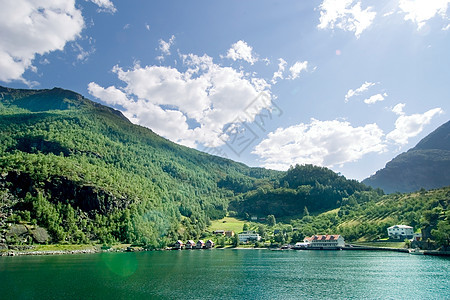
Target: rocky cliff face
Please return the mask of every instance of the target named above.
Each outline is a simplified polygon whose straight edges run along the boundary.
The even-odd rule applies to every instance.
[[[68,179],[64,177],[54,176],[44,182],[34,181],[30,174],[12,171],[6,174],[0,179],[8,183],[8,189],[10,193],[18,198],[22,199],[29,193],[34,196],[40,191],[45,191],[51,200],[55,202],[70,203],[73,207],[78,208],[87,213],[94,211],[105,214],[116,208],[122,209],[126,207],[130,204],[130,200],[123,198],[118,198],[104,190],[94,186],[86,185],[82,185],[77,182]],[[15,205],[21,205],[19,203]]]

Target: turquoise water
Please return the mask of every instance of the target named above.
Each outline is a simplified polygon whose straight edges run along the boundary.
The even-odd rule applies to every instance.
[[[337,251],[279,251],[257,250],[199,250],[197,251],[166,251],[131,253],[109,253],[77,255],[0,257],[0,299],[7,299],[173,299],[177,298],[194,299],[297,299],[301,298],[320,299],[450,299],[450,258],[418,256],[392,252]]]

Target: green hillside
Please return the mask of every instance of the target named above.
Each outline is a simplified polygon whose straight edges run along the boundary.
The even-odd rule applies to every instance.
[[[428,241],[436,247],[443,246],[450,247],[450,187],[427,191],[423,190],[415,193],[381,195],[374,191],[357,192],[348,198],[343,199],[342,205],[338,208],[319,213],[308,214],[308,212],[294,218],[283,218],[276,226],[283,228],[290,226],[291,230],[287,230],[287,234],[284,238],[286,242],[292,242],[303,241],[303,237],[318,234],[341,234],[347,242],[364,241],[370,241],[388,238],[387,228],[397,224],[402,224],[414,227],[415,231],[423,233],[423,240]],[[289,225],[280,224],[281,222]]]
[[[166,238],[170,240],[189,236],[196,237],[202,232],[210,219],[223,217],[227,211],[228,198],[234,196],[234,191],[220,186],[220,182],[230,177],[245,182],[250,186],[269,182],[279,177],[279,172],[247,167],[239,163],[205,154],[195,150],[175,144],[154,134],[151,130],[131,124],[120,112],[93,102],[73,92],[55,88],[51,90],[19,90],[0,88],[1,106],[0,129],[0,185],[3,201],[3,215],[11,206],[14,212],[12,217],[37,223],[47,228],[55,240],[66,240],[72,242],[85,242],[89,240],[136,242],[156,245]]]
[[[327,169],[310,166],[297,167],[286,173],[258,168],[251,168],[224,158],[212,156],[171,142],[155,134],[149,129],[130,123],[120,112],[91,101],[73,92],[57,88],[50,90],[19,90],[0,87],[0,228],[8,242],[27,242],[23,235],[24,231],[35,233],[41,228],[47,228],[53,242],[83,243],[90,242],[112,243],[116,242],[144,244],[153,247],[161,247],[177,239],[198,238],[211,220],[223,218],[230,210],[244,214],[253,212],[254,205],[229,207],[229,203],[251,203],[259,198],[279,206],[288,206],[291,211],[303,211],[305,204],[313,211],[328,208],[338,207],[341,200],[358,190],[367,190],[365,186],[354,181],[349,181]],[[276,199],[257,195],[264,190],[281,196]],[[14,223],[21,225],[12,230],[6,230]],[[303,176],[301,180],[290,175],[294,174]],[[286,211],[272,213],[282,216]]]
[[[385,168],[381,169],[372,176],[362,182],[375,188],[382,188],[386,193],[399,192],[411,192],[416,191],[422,188],[429,189],[444,187],[450,185],[450,121],[441,126],[419,142],[415,147],[406,152],[399,155],[386,164]]]

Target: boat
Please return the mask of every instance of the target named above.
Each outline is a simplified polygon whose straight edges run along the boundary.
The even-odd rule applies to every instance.
[[[409,254],[416,255],[423,255],[425,254],[421,251],[420,250],[419,248],[414,248],[416,249],[411,249],[409,250]]]

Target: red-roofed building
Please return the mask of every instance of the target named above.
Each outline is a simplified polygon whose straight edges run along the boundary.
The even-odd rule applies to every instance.
[[[318,249],[337,249],[345,246],[345,243],[344,238],[340,235],[313,235],[315,236],[307,237],[303,240],[305,241],[303,242],[307,244],[307,248]]]

